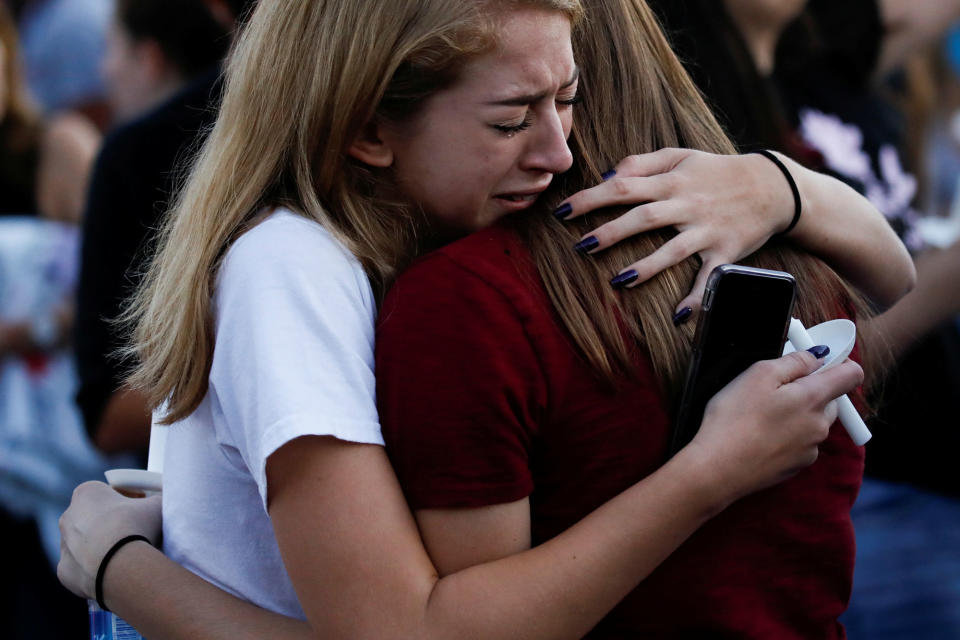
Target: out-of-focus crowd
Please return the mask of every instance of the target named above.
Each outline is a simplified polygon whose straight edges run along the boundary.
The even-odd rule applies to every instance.
[[[85,634],[86,606],[58,584],[54,572],[59,543],[57,521],[75,485],[114,467],[142,466],[151,420],[141,394],[123,385],[122,326],[115,321],[138,281],[158,223],[176,189],[185,162],[215,118],[221,63],[250,0],[0,0],[0,520],[11,561],[1,596],[10,637],[67,638]],[[741,150],[776,149],[808,166],[835,175],[865,194],[886,216],[916,257],[918,287],[877,321],[898,361],[872,423],[876,439],[867,448],[867,478],[854,512],[859,551],[851,609],[844,620],[851,638],[960,638],[960,478],[951,459],[960,442],[960,138],[960,27],[950,27],[960,16],[958,0],[790,0],[650,0],[687,68]]]
[[[176,158],[209,122],[219,65],[229,45],[233,16],[230,3],[185,0],[4,0],[0,5],[0,520],[9,562],[1,598],[11,638],[74,638],[86,635],[86,605],[58,584],[54,570],[59,554],[58,519],[78,482],[101,478],[108,467],[141,467],[149,416],[143,403],[115,391],[126,365],[116,353],[118,329],[112,324],[135,279],[149,234],[174,188]]]

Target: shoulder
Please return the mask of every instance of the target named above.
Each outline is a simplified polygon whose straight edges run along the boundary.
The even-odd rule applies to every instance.
[[[361,296],[365,306],[374,306],[369,282],[359,262],[343,245],[318,222],[284,209],[277,209],[241,236],[229,248],[223,260],[218,277],[219,288],[247,287],[272,288],[287,287],[292,296],[296,291],[309,290],[333,292],[339,290]]]
[[[66,147],[72,149],[80,147],[85,150],[100,143],[100,135],[96,128],[90,120],[83,116],[72,112],[63,112],[50,117],[42,130],[41,140],[52,152]]]
[[[226,261],[241,261],[260,260],[273,261],[302,260],[316,262],[331,262],[335,265],[345,265],[351,268],[360,266],[352,254],[319,223],[313,220],[285,209],[278,209],[262,217],[261,221],[240,236],[231,246],[226,255]]]
[[[527,343],[547,324],[552,324],[552,309],[529,252],[514,233],[501,227],[494,227],[474,234],[430,254],[419,260],[399,277],[381,305],[377,327],[379,348],[382,340],[385,352],[394,343],[408,343],[413,333],[433,336],[436,345],[446,337],[463,348],[481,347],[496,350],[508,342],[521,349],[520,342]]]
[[[502,226],[496,226],[475,233],[431,253],[418,260],[398,278],[388,297],[396,298],[405,292],[419,290],[434,291],[438,295],[442,291],[458,297],[468,291],[474,292],[485,291],[511,299],[528,294],[530,290],[531,278],[536,279],[536,272],[529,252],[514,232]]]
[[[96,156],[101,140],[101,135],[92,122],[84,116],[69,112],[64,112],[50,117],[41,132],[40,147],[40,169],[51,171],[60,168],[69,170],[69,174],[56,176],[59,178],[68,179],[77,176],[84,181]]]

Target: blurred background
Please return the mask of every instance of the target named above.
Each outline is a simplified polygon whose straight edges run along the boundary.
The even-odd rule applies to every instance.
[[[113,320],[138,281],[156,229],[187,160],[216,116],[221,62],[251,0],[0,0],[0,525],[12,558],[1,601],[12,638],[86,638],[86,604],[61,588],[55,577],[59,540],[57,521],[76,483],[102,478],[105,468],[142,466],[149,434],[149,415],[141,395],[123,385],[122,331]],[[768,147],[850,183],[881,210],[913,253],[918,269],[918,288],[874,322],[888,338],[897,362],[876,407],[864,486],[853,512],[859,547],[854,590],[845,621],[850,639],[960,639],[960,478],[952,459],[960,444],[960,24],[960,0],[650,0],[680,57],[742,151]]]
[[[116,354],[122,332],[112,321],[136,284],[150,240],[177,182],[177,171],[215,115],[220,63],[229,46],[231,31],[243,3],[218,0],[3,0],[0,4],[0,525],[11,558],[1,600],[10,638],[88,638],[86,603],[61,587],[54,576],[59,553],[58,519],[78,482],[102,478],[105,468],[143,466],[150,418],[141,399],[121,386],[128,363]]]

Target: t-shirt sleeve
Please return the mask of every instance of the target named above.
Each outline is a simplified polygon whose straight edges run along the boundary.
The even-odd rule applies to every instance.
[[[332,436],[345,441],[383,444],[376,408],[373,363],[373,330],[375,307],[369,284],[357,262],[315,223],[289,218],[282,220],[269,219],[237,240],[227,255],[219,274],[216,293],[216,341],[209,383],[223,420],[215,420],[221,444],[235,447],[254,478],[266,505],[266,460],[277,448],[298,437],[308,435]]]
[[[544,377],[524,319],[502,291],[442,255],[436,254],[401,276],[383,304],[377,334],[378,397],[387,449],[411,508],[441,508],[474,507],[511,502],[527,496],[533,491],[531,447],[545,402]]]

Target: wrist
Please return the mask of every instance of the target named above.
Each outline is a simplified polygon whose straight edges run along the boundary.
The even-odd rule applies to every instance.
[[[94,596],[101,609],[109,611],[106,597],[108,586],[112,587],[116,586],[116,578],[123,573],[117,569],[121,555],[128,555],[132,552],[136,554],[136,548],[143,544],[152,546],[145,536],[134,534],[120,539],[109,549],[100,562],[94,583]]]
[[[710,519],[724,510],[739,497],[733,489],[731,483],[720,473],[715,454],[711,455],[695,438],[676,454],[667,465],[674,465],[677,472],[688,486],[690,491],[690,499],[694,501],[705,519]]]
[[[795,175],[797,165],[781,155],[768,150],[759,150],[751,153],[763,157],[766,163],[779,174],[779,178],[767,178],[775,181],[768,184],[777,186],[779,195],[776,200],[779,204],[775,208],[778,213],[772,236],[782,236],[791,232],[799,223],[804,207],[803,199],[799,185]],[[772,175],[768,169],[766,175]]]

